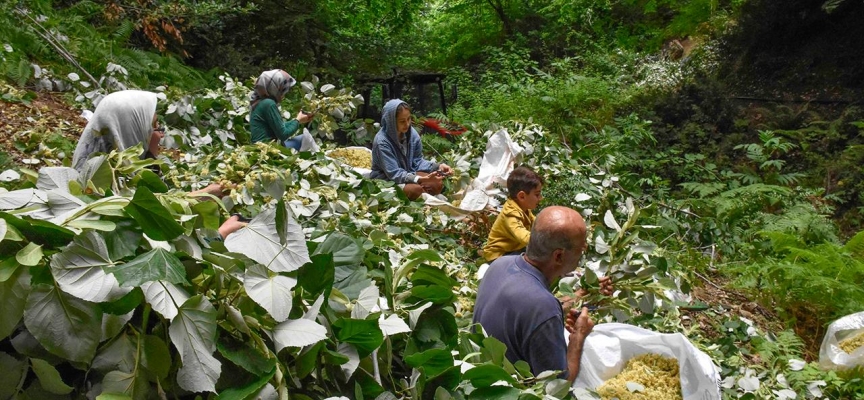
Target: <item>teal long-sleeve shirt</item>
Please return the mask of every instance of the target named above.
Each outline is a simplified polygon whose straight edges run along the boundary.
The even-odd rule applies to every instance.
[[[261,99],[250,115],[250,123],[251,139],[253,143],[278,140],[280,143],[295,136],[300,127],[300,123],[295,119],[284,121],[282,116],[275,101],[268,98]]]

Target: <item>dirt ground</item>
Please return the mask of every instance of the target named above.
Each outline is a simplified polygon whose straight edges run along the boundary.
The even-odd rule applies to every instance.
[[[41,159],[39,152],[39,142],[49,146],[67,147],[63,150],[74,149],[74,145],[77,141],[87,122],[81,115],[81,110],[69,105],[61,93],[37,93],[37,97],[31,100],[29,104],[16,102],[0,101],[0,153],[6,153],[11,160],[18,165],[23,165],[22,159],[37,157]],[[72,157],[70,152],[66,157]]]

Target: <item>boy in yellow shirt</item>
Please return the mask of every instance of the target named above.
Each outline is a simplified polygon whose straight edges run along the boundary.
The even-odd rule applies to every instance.
[[[509,197],[495,221],[483,250],[483,257],[490,262],[504,255],[517,254],[526,248],[529,240],[531,227],[535,219],[532,209],[536,208],[542,198],[541,190],[545,182],[543,178],[527,167],[521,166],[514,169],[510,174],[507,180],[508,193]]]

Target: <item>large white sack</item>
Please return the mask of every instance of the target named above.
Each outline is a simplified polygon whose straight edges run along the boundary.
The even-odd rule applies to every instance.
[[[595,389],[621,372],[629,359],[644,354],[657,354],[678,359],[683,400],[712,400],[721,398],[719,385],[720,377],[718,370],[709,356],[695,347],[685,336],[679,333],[669,334],[658,333],[631,325],[618,323],[597,324],[586,339],[581,359],[579,373],[573,386],[578,388]],[[565,338],[569,338],[569,333],[565,333]]]
[[[860,312],[845,316],[837,320],[830,324],[823,340],[820,351],[819,363],[823,368],[836,370],[843,369],[849,369],[859,365],[864,365],[864,347],[860,347],[856,349],[850,354],[845,352],[839,347],[839,343],[845,339],[857,336],[859,334],[864,333],[864,312]]]

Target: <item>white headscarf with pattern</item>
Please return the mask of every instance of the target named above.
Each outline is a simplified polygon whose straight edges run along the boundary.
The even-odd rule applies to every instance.
[[[255,82],[254,91],[250,93],[250,109],[253,109],[261,99],[269,98],[279,103],[285,95],[296,83],[295,79],[280,69],[274,69],[262,73]]]

